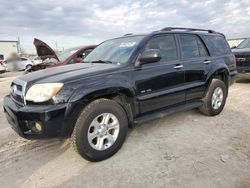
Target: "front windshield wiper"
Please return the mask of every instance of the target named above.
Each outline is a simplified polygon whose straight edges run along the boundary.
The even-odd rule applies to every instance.
[[[96,61],[91,61],[91,63],[105,63],[110,64],[114,62],[110,61],[106,61],[102,60],[98,60]]]

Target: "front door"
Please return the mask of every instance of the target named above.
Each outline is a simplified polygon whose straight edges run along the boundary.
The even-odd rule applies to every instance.
[[[135,85],[137,92],[137,99],[140,105],[140,112],[144,113],[163,108],[169,107],[185,102],[185,92],[182,87],[184,83],[184,74],[183,67],[179,60],[179,57],[177,47],[177,43],[175,35],[169,34],[164,34],[151,38],[146,45],[144,50],[153,49],[159,49],[162,57],[160,61],[154,63],[144,64],[141,68],[135,69],[134,75],[135,81]]]

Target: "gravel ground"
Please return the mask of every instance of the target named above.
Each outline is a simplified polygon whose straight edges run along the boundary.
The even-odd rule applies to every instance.
[[[1,187],[81,187],[99,188],[104,187],[188,187],[207,188],[205,187],[245,188],[250,188],[250,115],[248,110],[250,110],[250,76],[242,78],[230,88],[229,95],[224,111],[219,115],[215,117],[207,117],[202,115],[196,110],[178,113],[158,120],[141,125],[131,130],[124,145],[118,153],[109,159],[96,163],[89,162],[79,157],[73,150],[69,140],[57,140],[59,139],[47,140],[29,141],[18,137],[9,127],[2,113],[0,115],[0,183]],[[0,79],[0,83],[1,105],[3,96],[8,93],[9,83],[14,78],[10,77],[9,79]],[[9,134],[12,136],[5,136]]]

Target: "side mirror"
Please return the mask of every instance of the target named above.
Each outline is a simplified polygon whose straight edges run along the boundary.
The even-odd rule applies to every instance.
[[[151,49],[144,51],[139,58],[139,65],[145,64],[152,63],[160,61],[161,57],[160,50],[156,49]]]

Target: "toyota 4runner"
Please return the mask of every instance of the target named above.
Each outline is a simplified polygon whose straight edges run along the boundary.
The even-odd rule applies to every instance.
[[[145,35],[136,35],[130,34],[103,42],[87,56],[84,63],[44,70],[22,76],[14,80],[11,86],[10,94],[4,98],[4,109],[7,118],[12,127],[20,136],[29,139],[56,137],[71,137],[74,148],[81,156],[91,161],[98,161],[108,158],[117,152],[125,141],[127,130],[135,125],[179,111],[199,108],[202,113],[209,116],[215,116],[223,110],[228,94],[228,87],[234,80],[236,73],[236,66],[235,59],[223,34],[210,30],[183,28],[168,28]]]

